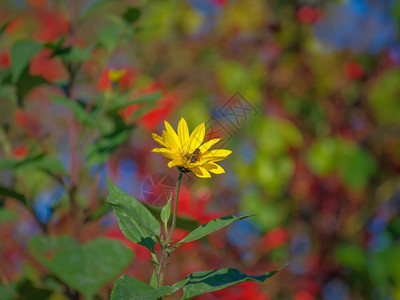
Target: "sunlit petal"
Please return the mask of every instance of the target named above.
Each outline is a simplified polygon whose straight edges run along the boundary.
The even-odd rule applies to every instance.
[[[197,177],[204,178],[209,178],[211,177],[210,173],[204,168],[202,167],[199,167],[195,168],[191,170]]]
[[[178,136],[180,140],[182,146],[182,150],[185,152],[186,152],[189,145],[189,131],[187,123],[185,119],[183,118],[181,118],[178,124]]]
[[[217,139],[213,139],[208,141],[199,147],[199,150],[200,148],[201,153],[205,153],[207,150],[220,141],[220,140],[218,137]]]
[[[181,149],[181,144],[177,134],[170,124],[166,121],[164,121],[165,127],[167,132],[173,140],[174,141],[177,148],[180,149]]]
[[[204,123],[201,123],[201,124],[197,126],[190,136],[189,139],[189,153],[193,153],[195,149],[199,147],[202,143],[204,139],[205,135],[205,127]]]
[[[220,166],[219,165],[212,162],[210,162],[203,165],[203,167],[209,171],[215,174],[220,174],[225,173],[225,170]]]
[[[164,142],[163,138],[155,133],[152,133],[152,136],[155,141],[161,145],[166,147],[165,143]]]

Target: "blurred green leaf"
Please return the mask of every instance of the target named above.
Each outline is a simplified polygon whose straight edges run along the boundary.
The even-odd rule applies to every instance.
[[[392,125],[400,123],[400,99],[399,101],[400,93],[400,70],[396,69],[392,69],[382,74],[382,75],[374,81],[368,94],[368,102],[371,108],[371,112],[376,119],[380,124],[387,125]]]
[[[84,19],[88,17],[90,14],[95,12],[95,11],[103,6],[108,3],[116,2],[116,0],[95,0],[87,3],[83,8],[80,13],[80,19]]]
[[[15,300],[16,287],[16,283],[12,283],[8,285],[0,285],[0,299],[3,300]]]
[[[341,264],[345,266],[353,269],[357,271],[361,272],[365,271],[367,262],[366,254],[360,246],[353,244],[339,244],[335,250],[335,257],[337,261]]]
[[[2,208],[0,208],[0,223],[17,219],[19,216],[20,215],[16,212],[15,211]]]
[[[140,18],[140,11],[138,8],[134,7],[130,7],[124,12],[123,16],[122,16],[125,21],[129,23],[129,24],[134,23]]]
[[[135,104],[153,104],[157,102],[157,100],[161,98],[162,96],[161,92],[156,92],[154,93],[148,94],[140,96],[137,98],[133,100],[129,99],[130,95],[129,94],[125,94],[121,95],[113,100],[109,107],[106,109],[111,110],[116,110],[127,107],[128,105]]]
[[[0,30],[0,37],[2,36],[5,31],[12,20],[13,19],[11,19],[7,21],[1,25]]]
[[[49,156],[41,155],[43,154],[31,157],[28,157],[23,160],[14,159],[12,158],[8,159],[4,159],[0,161],[0,170],[10,169],[17,170],[27,168],[37,168],[45,171],[57,173],[62,174],[66,174],[62,164],[58,159]]]
[[[184,238],[175,245],[174,248],[179,247],[181,244],[191,242],[202,238],[208,235],[209,234],[229,225],[234,222],[243,219],[250,217],[248,216],[244,216],[238,217],[231,215],[215,219],[208,222],[202,225],[191,232]]]
[[[248,281],[255,281],[262,282],[277,273],[279,270],[275,271],[271,271],[259,276],[254,276],[248,275],[239,271],[235,269],[229,268],[223,268],[214,270],[198,272],[193,273],[188,276],[189,280],[183,288],[184,291],[182,299],[188,299],[202,294],[219,290],[223,289],[232,285]]]
[[[64,60],[72,62],[77,62],[81,63],[86,61],[87,60],[91,57],[92,47],[84,48],[86,49],[77,46],[73,46],[71,47],[65,48],[58,52],[54,53],[54,56],[57,56]]]
[[[100,32],[100,36],[99,40],[100,44],[104,46],[110,52],[114,50],[117,44],[120,39],[125,26],[124,25],[126,24],[115,22],[113,22],[102,28]]]
[[[85,110],[85,108],[76,101],[72,99],[65,97],[52,94],[54,95],[50,95],[50,99],[55,103],[60,104],[67,107],[68,109],[72,111],[77,121],[82,122],[83,124],[95,126],[96,124],[95,120],[92,117],[90,113]]]
[[[354,144],[350,143],[346,141],[342,141],[339,148],[340,154],[338,158],[337,164],[338,172],[341,177],[349,187],[357,189],[363,189],[367,185],[369,180],[374,173],[376,168],[374,159],[368,152]]]
[[[87,147],[87,155],[88,163],[91,164],[104,163],[108,159],[110,155],[114,150],[128,139],[131,133],[131,127],[124,127],[126,128],[121,128],[110,134],[106,135],[100,137]]]
[[[153,300],[173,293],[182,287],[187,281],[187,280],[180,281],[172,286],[163,286],[159,288],[154,288],[146,283],[142,282],[135,278],[124,275],[116,280],[114,289],[112,291],[110,300],[115,300],[125,299],[134,300]]]
[[[21,104],[27,94],[34,88],[40,85],[47,84],[48,84],[48,81],[44,78],[42,77],[29,74],[29,69],[27,66],[22,72],[16,84],[17,93],[17,97]]]
[[[24,69],[27,67],[32,57],[38,53],[41,50],[42,46],[41,44],[35,41],[31,40],[20,40],[13,44],[11,48],[11,62],[12,80],[15,84],[17,82]]]
[[[24,279],[23,280],[17,283],[17,289],[16,291],[18,295],[18,300],[22,300],[41,299],[49,299],[53,292],[53,291],[46,288],[40,286],[36,286],[36,284],[30,280]]]
[[[21,203],[26,204],[26,199],[24,195],[3,186],[0,186],[0,195],[3,196],[7,197],[11,197],[15,199],[20,201]]]
[[[109,193],[107,201],[113,208],[116,215],[117,215],[119,226],[125,237],[134,242],[142,245],[154,253],[154,247],[160,234],[160,225],[156,218],[138,201],[115,186],[108,180]]]
[[[96,238],[81,246],[76,240],[68,236],[58,237],[34,236],[28,243],[28,250],[31,255],[64,282],[84,295],[88,299],[92,299],[98,290],[105,284],[114,278],[127,267],[132,260],[133,256],[132,251],[125,247],[122,242],[103,238]]]
[[[307,161],[308,165],[313,172],[319,175],[326,175],[334,171],[337,162],[338,152],[338,144],[336,139],[321,139],[323,140],[318,140],[312,145],[307,154]]]

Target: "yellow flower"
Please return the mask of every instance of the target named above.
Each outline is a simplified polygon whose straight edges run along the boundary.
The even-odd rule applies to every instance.
[[[164,122],[166,130],[162,132],[162,137],[154,133],[152,135],[154,140],[166,148],[156,148],[151,151],[160,153],[170,160],[168,167],[176,166],[182,173],[193,172],[196,176],[204,178],[211,177],[210,173],[219,174],[225,173],[224,169],[215,162],[223,160],[233,151],[224,149],[208,150],[221,139],[216,138],[203,143],[205,135],[205,126],[203,122],[189,135],[188,126],[184,118],[181,118],[178,125],[177,133],[167,121]]]
[[[119,82],[120,79],[126,74],[126,70],[124,69],[117,70],[115,69],[110,69],[108,72],[108,74],[110,81],[115,82]]]

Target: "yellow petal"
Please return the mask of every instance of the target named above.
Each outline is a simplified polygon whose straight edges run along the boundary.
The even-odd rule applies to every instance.
[[[212,161],[214,162],[222,160],[232,153],[232,151],[231,150],[221,149],[215,149],[217,150],[212,150],[205,153],[201,156],[201,161],[203,162]]]
[[[171,161],[167,163],[169,164],[167,164],[169,168],[171,168],[175,166],[179,165],[179,162],[174,160]]]
[[[165,144],[163,138],[155,133],[152,133],[152,136],[155,141],[161,145],[165,147],[167,146]]]
[[[200,149],[201,153],[205,153],[207,150],[220,141],[220,140],[218,137],[217,139],[213,139],[208,141],[202,145],[201,145],[199,149]]]
[[[204,168],[202,167],[199,167],[195,168],[191,170],[197,177],[204,178],[209,178],[211,177],[210,173]]]
[[[182,147],[183,152],[186,152],[189,145],[189,131],[187,123],[183,117],[182,117],[179,122],[178,125],[178,136],[180,140]]]
[[[167,131],[163,131],[162,136],[165,146],[166,147],[174,151],[178,151],[179,150],[178,146],[172,136]]]
[[[167,132],[171,138],[174,142],[174,145],[175,143],[177,149],[181,149],[181,144],[179,139],[178,136],[175,131],[170,124],[166,121],[164,121],[165,127]]]
[[[203,167],[209,171],[215,174],[220,174],[225,173],[225,170],[220,166],[219,165],[212,162],[209,162],[203,165]]]
[[[190,136],[189,139],[189,153],[193,153],[197,147],[198,148],[201,145],[204,139],[205,135],[205,127],[204,123],[201,123],[201,124],[197,126]]]
[[[177,159],[177,158],[176,154],[172,151],[166,148],[156,148],[152,149],[152,152],[159,153],[160,153],[166,157],[167,158],[171,160]]]

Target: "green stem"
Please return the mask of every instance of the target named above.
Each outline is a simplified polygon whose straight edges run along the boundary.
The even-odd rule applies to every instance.
[[[175,230],[176,226],[176,222],[178,203],[179,193],[181,181],[183,176],[183,172],[180,172],[178,178],[176,185],[176,188],[174,202],[174,209],[172,217],[172,223],[170,231],[166,233],[166,240],[162,243],[161,248],[162,246],[162,252],[159,264],[156,270],[157,280],[157,287],[161,287],[163,285],[164,277],[165,269],[166,271],[167,260],[171,252],[170,242],[172,241],[173,234]],[[162,300],[161,296],[158,300]]]
[[[167,245],[172,239],[172,238],[176,225],[177,210],[178,206],[178,200],[180,187],[182,176],[183,178],[183,173],[181,172],[180,171],[176,186],[175,196],[174,203],[174,210],[172,218],[172,224],[171,229],[167,237]]]

